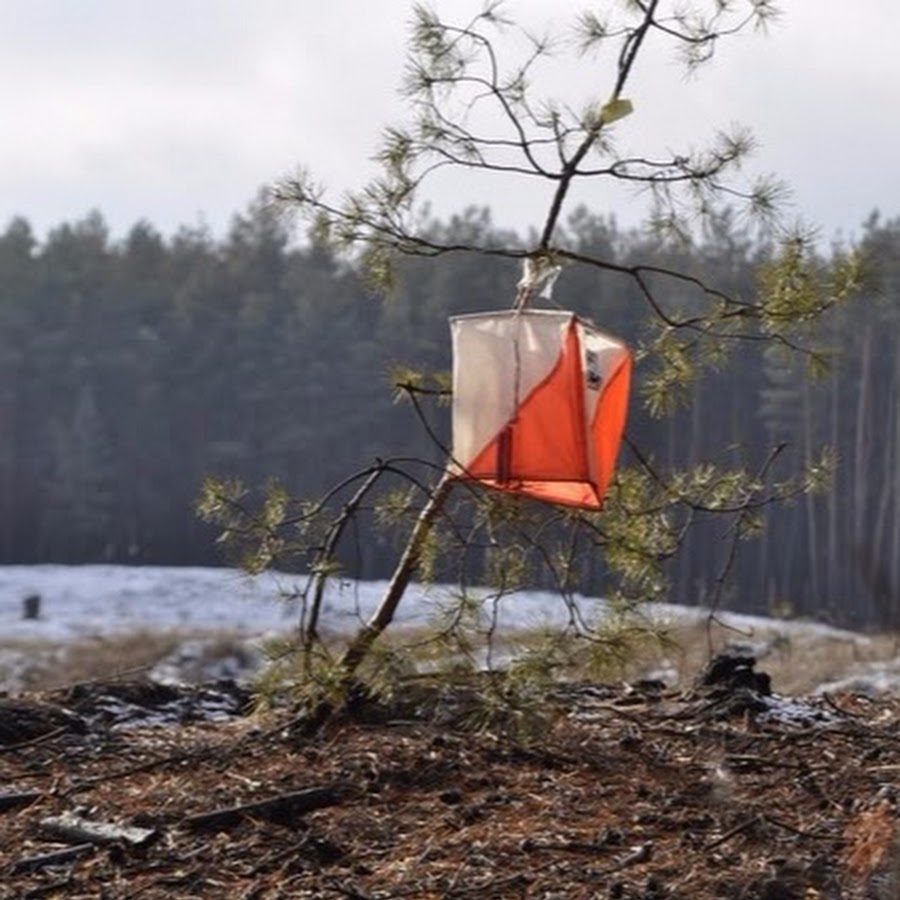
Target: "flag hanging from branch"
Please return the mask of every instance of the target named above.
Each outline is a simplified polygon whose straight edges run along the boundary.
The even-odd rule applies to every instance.
[[[630,385],[631,355],[623,342],[602,332],[571,312],[535,308],[457,316],[450,319],[453,344],[453,430],[452,475],[497,489],[559,504],[599,510],[615,468],[626,418]]]

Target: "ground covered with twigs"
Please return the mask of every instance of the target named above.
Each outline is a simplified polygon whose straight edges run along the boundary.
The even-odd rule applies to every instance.
[[[842,695],[790,699],[771,694],[765,676],[746,660],[701,674],[694,688],[676,693],[653,683],[634,685],[563,684],[533,707],[487,712],[478,700],[484,686],[424,692],[417,686],[393,706],[362,701],[312,735],[289,710],[264,718],[245,714],[250,700],[233,684],[179,690],[138,684],[90,685],[77,690],[0,699],[0,897],[19,898],[339,898],[561,898],[793,900],[898,897],[897,810],[900,769],[900,699]]]

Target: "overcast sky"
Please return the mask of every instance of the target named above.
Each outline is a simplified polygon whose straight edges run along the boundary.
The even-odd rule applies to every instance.
[[[38,233],[99,208],[117,236],[144,217],[164,232],[203,222],[222,234],[233,214],[244,209],[262,185],[301,164],[337,191],[359,187],[371,170],[370,160],[382,125],[403,121],[404,107],[397,94],[411,4],[405,0],[0,0],[0,107],[4,116],[0,152],[0,225],[18,214],[27,217]],[[852,3],[782,0],[784,15],[768,37],[750,35],[723,42],[714,65],[687,82],[668,54],[648,59],[628,89],[636,112],[617,127],[622,149],[681,151],[735,121],[751,127],[760,144],[753,168],[778,174],[793,186],[796,209],[830,235],[854,233],[873,208],[890,217],[900,215],[897,168],[900,157],[900,5],[892,0],[856,0]],[[499,222],[522,228],[541,225],[547,198],[503,180],[492,193],[459,177],[434,196],[436,210],[443,215],[469,202],[489,201]],[[535,28],[550,23],[563,30],[576,12],[592,6],[587,0],[508,0],[506,10]],[[556,81],[548,73],[547,90],[578,105],[586,82],[563,67]],[[634,218],[633,200],[605,195],[584,196],[597,211],[614,212],[626,223]],[[462,22],[480,5],[479,0],[437,0],[432,4],[447,18]],[[599,84],[596,99],[605,99],[610,85]]]

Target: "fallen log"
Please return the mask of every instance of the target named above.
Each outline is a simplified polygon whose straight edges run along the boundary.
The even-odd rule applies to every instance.
[[[187,817],[180,822],[181,826],[193,830],[212,830],[225,829],[234,825],[246,818],[260,818],[278,823],[283,822],[287,823],[308,812],[338,803],[347,793],[347,788],[336,785],[310,788],[283,794],[264,800],[220,809]]]
[[[44,833],[68,843],[76,843],[107,844],[123,842],[135,846],[145,846],[159,835],[157,830],[89,820],[72,813],[67,812],[60,816],[45,818],[39,822],[39,827]]]
[[[15,809],[29,805],[44,796],[42,792],[36,791],[22,791],[20,792],[12,792],[0,793],[0,813]]]
[[[23,859],[13,864],[12,869],[12,874],[58,865],[65,865],[94,851],[95,847],[94,843],[83,843],[78,845]]]

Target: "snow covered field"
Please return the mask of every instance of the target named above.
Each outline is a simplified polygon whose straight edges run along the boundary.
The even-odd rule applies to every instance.
[[[237,632],[251,637],[286,631],[296,623],[299,605],[290,598],[305,585],[301,576],[271,573],[253,577],[231,568],[204,568],[40,565],[36,566],[0,566],[0,640],[52,641],[59,642],[145,631],[214,631]],[[372,612],[380,601],[386,582],[330,581],[322,614],[322,629],[337,633],[347,632]],[[566,611],[558,596],[533,592],[505,598],[497,611],[501,627],[510,629],[563,622]],[[450,589],[439,587],[424,589],[412,584],[399,608],[397,622],[408,625],[425,624],[451,596]],[[40,595],[40,617],[31,621],[23,617],[23,600],[30,595]],[[603,607],[597,601],[580,600],[588,615]]]
[[[36,566],[0,566],[0,690],[14,691],[23,655],[34,654],[40,646],[59,648],[73,642],[139,633],[176,631],[188,635],[222,633],[239,634],[251,643],[265,636],[289,632],[296,623],[297,606],[288,596],[303,584],[299,577],[275,573],[254,577],[226,568],[202,568],[40,565]],[[726,613],[719,617],[735,630],[734,642],[749,644],[761,660],[777,648],[791,648],[799,665],[814,652],[834,662],[825,675],[833,684],[839,677],[856,679],[872,690],[899,690],[900,678],[892,657],[873,659],[867,637],[816,623],[783,621]],[[347,632],[372,611],[380,599],[385,584],[377,582],[335,582],[327,592],[322,626],[335,633]],[[497,611],[499,627],[506,631],[562,623],[568,612],[557,595],[528,592],[504,598]],[[413,585],[401,605],[399,621],[408,624],[425,623],[448,597],[447,588],[422,589]],[[649,606],[645,614],[684,627],[705,620],[707,611],[668,605]],[[23,599],[34,594],[41,598],[39,619],[23,619]],[[580,606],[587,616],[603,614],[603,602],[581,597]],[[847,661],[838,667],[838,656]]]

